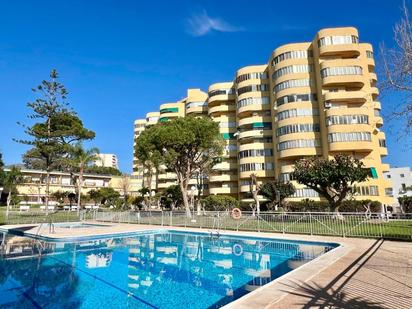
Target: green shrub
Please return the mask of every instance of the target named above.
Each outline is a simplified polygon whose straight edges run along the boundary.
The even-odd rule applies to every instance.
[[[219,211],[228,210],[239,207],[239,201],[235,198],[231,196],[221,195],[210,195],[203,199],[202,200],[202,204],[204,205],[204,209],[208,211]]]

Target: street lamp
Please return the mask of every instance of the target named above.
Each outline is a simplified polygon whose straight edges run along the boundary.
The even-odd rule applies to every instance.
[[[194,199],[196,188],[195,186],[191,186],[190,194],[189,194],[190,196],[191,206],[193,210],[193,216],[191,222],[196,222],[196,220],[194,218]]]

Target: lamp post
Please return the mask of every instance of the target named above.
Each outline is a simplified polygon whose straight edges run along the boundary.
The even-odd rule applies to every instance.
[[[190,197],[190,203],[193,210],[192,222],[196,222],[196,220],[194,218],[194,211],[195,213],[194,204],[194,199],[196,188],[195,186],[191,186],[190,195],[189,193]]]

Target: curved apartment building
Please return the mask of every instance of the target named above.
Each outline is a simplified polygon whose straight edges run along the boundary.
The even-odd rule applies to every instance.
[[[237,155],[238,151],[237,140],[235,134],[237,130],[236,109],[236,100],[234,82],[225,82],[210,85],[208,91],[208,114],[211,119],[219,124],[219,129],[225,141],[225,145],[224,154],[221,161],[213,167],[212,173],[209,176],[209,190],[210,194],[223,194],[238,197],[238,168]]]
[[[251,174],[255,174],[259,184],[274,179],[293,181],[298,191],[289,200],[311,199],[319,200],[318,194],[314,191],[296,183],[290,176],[297,159],[310,156],[320,156],[329,158],[338,153],[346,153],[362,160],[366,167],[370,169],[370,177],[366,182],[356,185],[354,198],[377,200],[385,204],[393,204],[392,198],[385,195],[386,189],[392,187],[389,181],[383,177],[383,173],[389,170],[389,165],[382,163],[382,157],[387,155],[385,135],[382,131],[383,120],[380,114],[381,105],[378,99],[379,93],[372,46],[367,43],[360,43],[357,29],[352,27],[321,29],[311,42],[287,44],[276,48],[271,55],[267,64],[246,66],[237,71],[233,81],[210,84],[207,94],[197,89],[189,89],[187,98],[181,101],[162,105],[160,111],[160,121],[188,115],[207,115],[219,124],[220,130],[226,142],[226,151],[221,163],[216,165],[208,180],[210,194],[221,194],[237,196],[244,204],[252,201],[249,187]]]

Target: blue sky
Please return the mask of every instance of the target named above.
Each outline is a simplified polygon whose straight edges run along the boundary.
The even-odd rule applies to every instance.
[[[210,83],[232,80],[236,69],[248,65],[266,63],[272,50],[285,43],[304,41],[311,41],[318,30],[325,27],[354,26],[359,29],[361,41],[371,42],[376,50],[381,42],[392,46],[392,29],[400,15],[401,1],[271,1],[128,1],[103,0],[95,1],[10,1],[0,0],[0,149],[7,164],[19,163],[27,147],[15,143],[11,139],[24,137],[22,128],[17,125],[17,121],[27,121],[26,116],[29,111],[25,104],[34,98],[31,88],[47,77],[50,69],[56,68],[70,93],[69,100],[88,128],[94,130],[97,136],[93,143],[101,152],[116,153],[119,157],[121,171],[130,172],[132,164],[133,122],[137,118],[143,118],[148,111],[157,110],[161,103],[175,101],[185,96],[187,87],[206,89]],[[396,131],[401,125],[395,121],[385,125],[389,154],[385,161],[398,166],[410,165],[412,150],[398,141]],[[399,100],[393,96],[387,95],[381,98],[384,115],[389,115]]]

